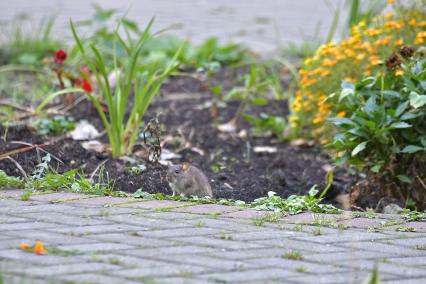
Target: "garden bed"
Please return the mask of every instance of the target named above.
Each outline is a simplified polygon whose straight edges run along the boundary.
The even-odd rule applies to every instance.
[[[146,122],[158,115],[162,130],[163,153],[167,152],[181,156],[169,160],[174,163],[187,161],[200,167],[212,182],[213,191],[217,197],[250,201],[266,195],[268,191],[275,191],[278,195],[285,197],[295,194],[306,194],[313,184],[324,185],[326,172],[330,167],[330,161],[319,147],[304,144],[297,146],[266,137],[258,137],[254,136],[248,123],[240,118],[237,133],[220,132],[217,126],[230,120],[234,116],[239,102],[232,101],[214,111],[208,106],[213,103],[208,84],[221,85],[226,91],[237,84],[237,77],[242,71],[238,69],[225,69],[209,79],[199,80],[189,76],[170,78],[162,88],[162,95],[156,98],[146,114]],[[52,158],[51,167],[60,172],[76,168],[80,168],[88,177],[103,163],[105,171],[117,190],[132,192],[141,189],[146,192],[172,194],[166,179],[167,166],[148,161],[147,152],[142,143],[136,147],[134,155],[128,159],[112,159],[107,152],[98,152],[83,148],[80,141],[75,141],[68,137],[56,138],[41,137],[27,126],[10,126],[8,130],[6,142],[1,139],[0,146],[2,153],[15,148],[24,146],[11,143],[11,141],[23,141],[35,144],[49,143],[43,149],[60,159],[63,164]],[[68,115],[72,116],[76,121],[87,120],[102,132],[102,123],[96,111],[88,100],[84,100],[69,111]],[[352,183],[350,178],[342,168],[335,171],[334,181],[327,198],[330,202],[337,194],[346,192]],[[12,156],[27,174],[31,174],[39,160],[36,150],[32,149]],[[280,101],[265,107],[251,106],[247,113],[258,114],[267,109],[268,113],[285,115],[288,108],[286,102]],[[0,163],[0,168],[10,175],[23,175],[15,163],[4,158]],[[144,164],[146,168],[141,174],[130,173],[131,161],[136,165]],[[5,129],[1,127],[0,134],[3,138]],[[107,142],[106,136],[99,138],[103,142]]]

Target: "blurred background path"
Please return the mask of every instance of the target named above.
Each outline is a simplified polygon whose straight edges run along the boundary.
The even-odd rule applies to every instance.
[[[142,25],[148,21],[152,16],[156,16],[155,29],[172,28],[168,33],[174,34],[182,38],[188,38],[196,44],[210,36],[217,36],[224,42],[232,42],[244,43],[253,50],[265,52],[272,51],[279,45],[286,45],[291,42],[300,43],[307,39],[325,38],[331,25],[336,7],[343,7],[345,0],[213,0],[120,0],[106,0],[94,2],[85,0],[13,0],[13,6],[10,1],[0,0],[0,21],[8,21],[20,13],[29,13],[36,21],[44,16],[54,14],[58,15],[56,27],[56,32],[64,32],[69,36],[68,21],[70,17],[74,20],[81,20],[90,18],[94,12],[91,4],[96,3],[105,8],[114,8],[123,13],[129,8],[128,16]]]

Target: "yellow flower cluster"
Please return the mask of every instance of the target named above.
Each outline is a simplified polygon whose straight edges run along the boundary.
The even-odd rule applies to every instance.
[[[350,37],[337,44],[331,42],[320,46],[312,57],[305,59],[299,72],[299,88],[291,105],[292,115],[289,119],[294,130],[300,134],[308,137],[321,138],[326,138],[329,134],[325,121],[330,115],[344,117],[346,113],[340,112],[338,102],[326,100],[327,96],[339,89],[342,81],[355,82],[361,78],[378,74],[384,71],[384,63],[391,53],[403,45],[414,46],[421,46],[426,41],[426,14],[416,9],[397,10],[397,13],[390,13],[375,18],[369,25],[363,21],[352,27]],[[397,69],[394,74],[399,77],[403,74],[401,70]]]

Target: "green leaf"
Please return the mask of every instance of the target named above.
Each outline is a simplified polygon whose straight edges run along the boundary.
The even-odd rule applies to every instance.
[[[337,126],[344,125],[351,125],[356,126],[355,122],[347,118],[333,117],[335,118],[329,118],[328,121],[329,121]]]
[[[405,122],[397,122],[390,125],[391,130],[392,129],[397,129],[408,128],[412,127],[412,125]]]
[[[413,182],[411,180],[408,176],[404,175],[397,175],[397,178],[402,182],[410,184]]]
[[[405,102],[400,104],[397,108],[395,112],[395,116],[398,117],[406,110],[409,104],[409,101],[407,101]]]
[[[424,148],[419,146],[414,145],[411,145],[407,146],[400,152],[405,153],[410,153],[408,154],[416,153],[416,152],[424,150]]]
[[[364,142],[363,142],[357,145],[353,150],[351,154],[352,157],[357,155],[359,153],[365,149],[368,142],[366,141]]]
[[[415,92],[411,92],[410,95],[410,105],[415,108],[418,108],[424,106],[426,103],[426,95],[420,95]]]
[[[371,168],[371,170],[372,172],[377,173],[379,172],[382,166],[383,165],[378,164],[374,166]]]

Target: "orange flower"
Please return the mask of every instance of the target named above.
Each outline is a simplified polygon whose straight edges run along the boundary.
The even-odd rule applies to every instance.
[[[39,255],[46,254],[47,254],[47,250],[45,248],[43,243],[39,241],[38,240],[35,244],[34,249],[34,253]]]
[[[19,247],[20,249],[25,250],[29,250],[30,249],[30,245],[26,243],[21,243]]]

